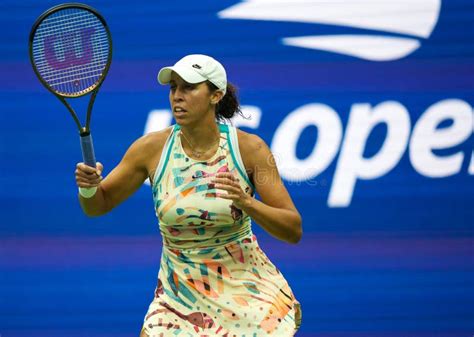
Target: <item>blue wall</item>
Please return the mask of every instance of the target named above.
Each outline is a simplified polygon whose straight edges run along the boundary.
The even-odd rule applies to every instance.
[[[96,1],[88,2],[105,16],[114,39],[113,64],[97,98],[93,113],[92,128],[97,159],[104,164],[106,174],[118,163],[128,146],[145,132],[167,126],[171,122],[166,88],[156,83],[156,71],[190,53],[210,54],[225,64],[229,80],[239,87],[242,106],[252,118],[247,126],[235,121],[243,130],[261,135],[276,155],[283,178],[303,218],[304,237],[297,246],[279,242],[253,224],[263,250],[282,271],[302,304],[303,324],[297,336],[350,337],[432,337],[471,336],[474,329],[474,162],[473,150],[474,60],[474,2],[466,0],[418,0],[390,6],[390,1],[367,1],[247,2],[248,8],[235,1],[166,1]],[[1,336],[138,336],[145,312],[152,298],[162,247],[149,186],[143,186],[136,194],[105,217],[87,219],[77,203],[74,169],[81,156],[76,128],[65,107],[37,81],[28,59],[28,34],[35,19],[56,1],[6,1],[0,4],[1,43],[0,48],[0,182],[0,332]],[[83,113],[87,99],[76,99],[72,104]]]

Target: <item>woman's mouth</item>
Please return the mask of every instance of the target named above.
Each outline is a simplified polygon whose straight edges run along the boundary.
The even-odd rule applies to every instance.
[[[180,117],[185,115],[186,114],[186,110],[185,110],[180,107],[174,107],[173,112],[174,116]]]

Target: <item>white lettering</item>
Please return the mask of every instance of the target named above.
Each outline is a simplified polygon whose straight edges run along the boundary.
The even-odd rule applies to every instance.
[[[288,115],[282,122],[276,131],[274,135],[271,147],[281,175],[284,179],[298,181],[310,179],[325,170],[335,157],[340,145],[342,134],[342,127],[341,122],[336,112],[328,106],[323,104],[309,104],[299,108]],[[318,129],[318,136],[317,143],[312,152],[308,157],[302,160],[297,158],[296,153],[296,146],[299,138],[303,130],[310,125],[315,125]]]
[[[358,179],[375,179],[387,173],[398,163],[406,148],[410,131],[410,119],[406,108],[398,102],[389,101],[381,103],[372,109],[369,104],[354,104],[352,107],[334,177],[329,196],[328,205],[332,207],[347,207],[351,202],[355,186]],[[387,134],[381,149],[372,158],[364,158],[363,155],[367,140],[374,127],[380,123],[385,123],[387,127]]]
[[[233,126],[238,127],[246,127],[256,129],[259,127],[262,113],[260,108],[256,106],[244,105],[240,107],[244,116],[248,117],[250,118],[246,119],[240,115],[235,115],[231,120]]]
[[[432,150],[437,149],[445,149],[460,144],[470,137],[472,133],[473,118],[471,106],[463,101],[456,99],[448,99],[439,102],[431,106],[419,119],[414,127],[410,143],[409,150],[410,159],[413,166],[419,173],[429,177],[444,177],[456,174],[460,171],[464,157],[464,152],[459,152],[451,155],[439,156],[435,155]],[[445,120],[452,120],[453,124],[445,128],[437,129],[438,125]]]
[[[155,109],[150,112],[147,119],[145,126],[144,133],[145,134],[152,132],[159,131],[171,125],[172,115],[171,111],[166,109]]]

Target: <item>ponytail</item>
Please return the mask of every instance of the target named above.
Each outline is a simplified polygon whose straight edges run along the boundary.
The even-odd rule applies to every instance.
[[[226,93],[221,100],[217,103],[216,108],[215,114],[217,121],[224,121],[225,119],[229,120],[237,114],[241,116],[246,119],[250,118],[245,116],[244,116],[241,110],[240,104],[237,95],[237,88],[232,84],[228,82],[227,84]],[[210,90],[214,91],[218,89],[215,85],[208,81],[207,83]]]

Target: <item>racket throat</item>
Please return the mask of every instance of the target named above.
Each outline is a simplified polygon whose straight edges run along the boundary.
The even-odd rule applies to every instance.
[[[89,130],[84,127],[82,127],[79,133],[80,135],[80,137],[85,137],[90,136],[90,130]]]

